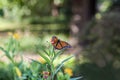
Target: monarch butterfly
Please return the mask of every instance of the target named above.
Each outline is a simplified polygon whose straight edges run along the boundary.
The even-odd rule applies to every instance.
[[[67,48],[71,48],[72,46],[66,42],[64,41],[62,41],[55,36],[53,36],[51,40],[51,42],[55,49],[61,50],[62,49]]]

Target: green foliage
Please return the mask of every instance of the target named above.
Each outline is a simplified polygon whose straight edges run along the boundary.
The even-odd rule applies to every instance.
[[[9,70],[6,68],[0,68],[0,80],[13,80],[13,74],[12,76],[13,73]]]
[[[44,61],[38,61],[33,59],[29,59],[33,62],[31,62],[29,68],[27,68],[27,69],[23,74],[22,80],[23,79],[29,79],[34,80],[38,79],[42,80],[46,79],[47,80],[55,80],[57,77],[57,80],[62,80],[60,79],[66,80],[70,80],[70,75],[66,74],[62,71],[61,70],[61,69],[63,66],[65,62],[66,62],[74,56],[71,56],[63,60],[62,62],[55,66],[54,62],[57,58],[58,56],[59,58],[60,54],[62,54],[64,50],[60,51],[55,51],[53,47],[51,45],[47,46],[47,49],[46,46],[42,46],[38,44],[36,47],[36,51],[40,56],[41,57],[40,60],[41,60],[42,57],[45,61],[43,62]],[[73,78],[73,80],[81,79],[79,77],[77,78]]]
[[[119,12],[115,11],[117,12],[111,12],[103,14],[102,18],[100,19],[99,19],[92,24],[93,25],[88,27],[90,28],[86,29],[86,33],[82,36],[85,38],[82,38],[83,40],[82,44],[84,49],[83,54],[84,52],[83,56],[89,59],[92,63],[84,64],[79,65],[83,74],[85,75],[88,80],[119,80],[120,78],[120,77],[117,76],[120,75],[120,71],[118,71],[120,68],[120,63],[117,62],[120,62],[119,56],[120,58],[120,50],[119,52],[120,44],[120,38],[119,36],[120,32],[120,27],[119,22],[120,24],[120,19]]]
[[[58,22],[56,23],[60,22],[60,23],[66,21],[65,13],[63,13],[67,10],[66,9],[65,5],[63,5],[65,2],[65,0],[33,0],[35,1],[31,0],[27,1],[29,0],[0,0],[0,13],[1,17],[10,21],[17,22],[23,22],[27,21],[27,22],[36,24],[41,23],[52,23],[55,22],[53,23]],[[59,15],[57,16],[58,18],[62,16],[61,15],[65,17],[62,20],[62,22],[61,19],[57,19],[57,17],[54,21],[53,19],[56,17],[53,17],[51,13],[52,13],[53,5],[56,6],[57,10],[58,8]],[[46,21],[48,22],[45,22],[45,21],[44,17],[45,19],[47,17]]]
[[[10,35],[10,39],[8,41],[8,43],[7,43],[5,48],[1,47],[0,46],[0,50],[4,52],[5,56],[7,57],[10,62],[10,65],[8,65],[9,71],[9,73],[10,71],[12,76],[10,76],[12,78],[13,75],[13,79],[16,80],[17,77],[14,75],[18,74],[18,76],[22,76],[21,75],[20,71],[18,67],[20,66],[18,66],[19,62],[18,64],[14,59],[17,54],[18,46],[19,48],[19,43],[16,39],[15,37],[11,36]],[[9,75],[10,74],[6,75],[7,76],[9,76]],[[6,77],[6,78],[7,78],[8,77]]]
[[[30,58],[27,58],[31,61],[29,63],[25,62],[20,54],[21,58],[20,56],[20,61],[16,61],[15,58],[18,52],[17,52],[19,48],[19,41],[17,40],[19,35],[15,34],[9,38],[8,42],[4,48],[2,47],[0,47],[0,48],[4,53],[6,57],[7,57],[10,62],[8,65],[4,65],[7,67],[5,69],[1,70],[2,74],[6,73],[6,77],[1,75],[0,74],[0,79],[3,80],[1,79],[8,80],[6,79],[13,80],[57,80],[55,79],[59,80],[63,79],[64,80],[77,80],[81,78],[81,77],[74,78],[70,78],[70,77],[69,73],[64,72],[62,69],[62,66],[63,68],[65,62],[66,62],[75,56],[70,56],[62,60],[60,63],[56,64],[54,63],[57,59],[64,51],[64,50],[57,51],[51,46],[53,45],[43,46],[40,44],[36,45],[35,50],[36,48],[36,54],[37,52],[40,56],[40,62],[39,60],[35,60]],[[43,62],[41,59],[41,58],[45,60]],[[11,74],[8,73],[10,72]]]
[[[0,5],[1,3],[0,7],[2,11],[3,10],[4,17],[5,15],[7,19],[11,19],[15,21],[20,21],[23,17],[27,16],[31,16],[32,13],[32,16],[36,15],[40,14],[38,15],[49,14],[51,9],[50,6],[51,5],[50,0],[33,0],[35,1],[31,0],[27,1],[28,0],[10,0],[12,1],[6,0],[0,0]]]
[[[89,44],[83,44],[83,47],[86,47],[84,48],[88,50],[92,53],[94,54],[96,53],[97,55],[98,51],[102,51],[98,53],[102,53],[105,54],[109,53],[114,55],[116,54],[114,53],[119,54],[119,49],[118,51],[119,45],[119,28],[120,26],[118,25],[120,21],[119,22],[120,18],[119,15],[118,17],[119,12],[110,12],[105,14],[104,14],[100,20],[98,20],[94,23],[93,24],[95,25],[88,27],[90,28],[86,29],[86,33],[84,34],[82,40]]]
[[[99,9],[101,13],[102,11],[102,13],[108,11],[112,5],[112,1],[110,0],[104,0],[101,5]]]
[[[37,54],[38,52],[40,56],[45,60],[46,64],[44,67],[45,67],[45,71],[48,71],[50,74],[48,78],[46,79],[50,80],[49,79],[53,80],[56,79],[57,73],[58,75],[58,73],[61,69],[66,61],[67,61],[73,57],[74,56],[71,56],[65,59],[58,65],[57,66],[56,68],[54,65],[54,60],[55,62],[56,58],[60,56],[60,54],[62,54],[64,50],[56,52],[52,46],[48,46],[49,49],[48,50],[44,50],[46,49],[45,46],[37,45],[36,48]],[[63,76],[61,77],[65,79],[63,80],[69,80],[70,78],[69,74],[67,78],[67,74],[66,76]],[[62,79],[60,77],[59,75],[58,78],[57,76],[58,80]],[[38,63],[41,64],[43,64],[36,61],[33,60],[33,61]],[[62,71],[61,74],[64,74]],[[44,71],[43,69],[42,73]],[[74,79],[76,80],[78,78]]]
[[[76,71],[81,71],[79,72],[78,73],[84,76],[84,79],[89,80],[118,80],[120,79],[116,79],[114,75],[114,73],[115,69],[111,68],[111,65],[107,65],[107,66],[102,68],[95,64],[93,63],[88,62],[84,63],[80,65],[76,66],[76,69],[78,67],[80,68]]]

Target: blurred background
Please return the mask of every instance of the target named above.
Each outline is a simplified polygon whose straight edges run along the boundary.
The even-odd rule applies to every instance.
[[[54,35],[63,40],[68,42],[73,46],[72,50],[68,51],[68,54],[74,54],[76,55],[75,59],[70,62],[66,64],[66,66],[72,68],[74,75],[72,76],[77,76],[81,75],[84,77],[83,80],[120,80],[120,0],[0,0],[0,46],[5,47],[7,46],[5,45],[9,39],[11,35],[16,38],[20,42],[20,46],[18,50],[18,53],[29,56],[34,56],[37,55],[35,51],[34,45],[40,43],[43,45],[47,45],[51,38]],[[8,63],[6,59],[3,55],[3,53],[1,50],[0,55],[0,80],[8,80],[12,76],[9,72],[8,67],[5,67]],[[6,78],[5,76],[4,74],[6,74]],[[66,56],[66,54],[63,55]]]

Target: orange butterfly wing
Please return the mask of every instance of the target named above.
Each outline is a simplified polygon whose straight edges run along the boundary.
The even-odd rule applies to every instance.
[[[54,45],[55,49],[59,49],[60,50],[64,48],[71,48],[71,44],[70,46],[67,42],[63,41],[60,41],[60,39],[58,43],[56,43],[55,47]]]
[[[67,42],[59,40],[56,36],[53,36],[51,40],[51,42],[55,49],[62,50],[60,49],[67,48],[71,48],[71,44],[70,46]]]

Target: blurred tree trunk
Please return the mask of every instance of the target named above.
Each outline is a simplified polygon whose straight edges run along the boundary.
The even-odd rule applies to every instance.
[[[84,31],[88,22],[92,19],[92,16],[93,18],[96,11],[95,7],[96,9],[96,1],[98,0],[71,0],[71,4],[72,16],[70,24],[70,28],[71,32],[70,31],[71,38],[70,36],[70,41],[74,48],[74,51],[73,52],[77,54],[79,54],[82,48],[81,44],[80,46],[81,38],[81,37],[84,33]]]

